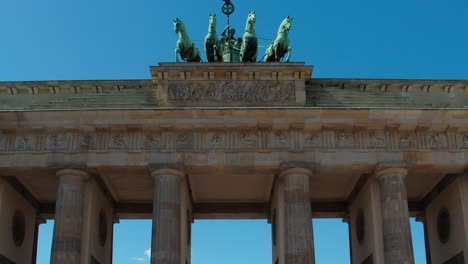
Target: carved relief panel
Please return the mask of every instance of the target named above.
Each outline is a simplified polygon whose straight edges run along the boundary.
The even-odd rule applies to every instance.
[[[314,149],[321,148],[322,146],[322,134],[319,132],[305,132],[303,135],[303,145],[305,149]]]
[[[122,132],[115,132],[110,135],[109,149],[118,150],[122,150],[129,149],[130,145],[129,138],[130,138],[128,133]]]
[[[271,134],[271,142],[272,148],[277,149],[288,149],[292,147],[291,141],[291,135],[289,131],[273,131]]]
[[[150,133],[144,135],[142,148],[148,150],[160,150],[162,147],[162,137],[160,133]]]
[[[237,145],[238,149],[254,149],[258,148],[258,135],[256,131],[245,130],[239,132],[237,138]]]
[[[293,81],[172,81],[168,84],[167,91],[167,102],[178,105],[217,105],[222,106],[227,105],[248,105],[254,103],[257,105],[269,105],[272,103],[295,104],[295,89]]]
[[[15,150],[18,151],[32,151],[36,150],[36,143],[37,137],[31,134],[18,134],[20,135],[16,135],[15,142]]]
[[[417,147],[416,135],[414,132],[410,132],[406,131],[407,132],[400,132],[398,138],[398,140],[399,148],[404,149],[413,149]]]
[[[96,141],[97,141],[96,136],[94,133],[90,133],[86,134],[82,134],[78,136],[78,141],[77,146],[78,150],[95,150],[97,146]]]
[[[430,148],[434,149],[447,148],[448,146],[448,141],[447,134],[444,132],[430,132],[425,135],[426,143],[429,149]]]
[[[7,138],[7,134],[6,136],[5,134],[0,132],[0,152],[2,151],[6,151]]]
[[[183,133],[178,133],[174,134],[174,146],[176,150],[193,150],[194,148],[194,136],[193,132],[181,132]]]
[[[226,136],[224,132],[218,131],[220,132],[209,132],[206,134],[206,138],[205,140],[207,149],[218,150],[225,149],[226,147]]]
[[[226,130],[210,130],[200,129],[195,132],[191,130],[177,131],[172,130],[147,132],[107,131],[85,132],[48,132],[44,134],[40,132],[24,132],[16,134],[10,134],[0,131],[0,151],[16,151],[20,152],[37,151],[80,151],[103,150],[151,150],[160,151],[185,150],[189,151],[212,150],[291,150],[302,149],[306,150],[323,149],[387,149],[398,150],[433,149],[468,149],[468,132],[422,131],[411,131],[361,130],[357,131],[347,130],[335,130],[331,129],[320,131],[288,130],[258,130],[254,128],[244,128],[239,130],[234,128]]]
[[[367,134],[366,143],[368,147],[369,148],[384,149],[388,147],[388,143],[386,139],[386,136],[385,131],[368,131]]]
[[[54,133],[46,136],[45,147],[46,150],[53,151],[62,151],[67,149],[69,141],[67,135],[58,133]]]
[[[462,133],[461,136],[461,147],[464,148],[468,148],[468,132],[464,132],[466,133]]]
[[[354,148],[354,136],[352,132],[347,130],[342,130],[340,131],[336,131],[335,134],[335,146],[338,148]]]

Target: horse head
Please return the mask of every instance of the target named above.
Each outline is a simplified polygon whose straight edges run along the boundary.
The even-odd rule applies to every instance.
[[[176,18],[173,20],[174,24],[174,31],[177,33],[181,32],[179,31],[184,31],[185,29],[183,23],[179,18]]]
[[[216,14],[210,14],[209,17],[209,26],[211,30],[215,30],[216,28]]]
[[[282,21],[282,22],[280,26],[280,30],[278,31],[285,32],[289,32],[291,28],[293,18],[292,18],[288,16]]]
[[[246,23],[245,32],[253,33],[255,31],[254,27],[256,20],[256,15],[254,11],[250,11],[248,15]]]
[[[255,23],[256,21],[256,16],[255,11],[250,11],[248,15],[247,21],[250,23]]]

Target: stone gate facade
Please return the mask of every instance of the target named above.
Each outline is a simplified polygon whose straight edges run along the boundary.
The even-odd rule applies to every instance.
[[[424,223],[428,263],[467,263],[468,232],[468,81],[429,80],[311,79],[312,67],[299,63],[163,63],[151,68],[152,80],[0,82],[0,234],[0,263],[35,263],[38,226],[47,219],[55,219],[51,263],[112,263],[113,224],[120,219],[152,218],[152,263],[179,264],[190,263],[191,223],[197,219],[240,218],[268,219],[272,227],[273,262],[280,264],[315,264],[312,218],[327,217],[341,218],[349,224],[352,263],[414,263],[408,217],[415,217]]]

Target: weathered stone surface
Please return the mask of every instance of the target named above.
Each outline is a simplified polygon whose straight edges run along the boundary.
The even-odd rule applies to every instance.
[[[109,81],[101,80],[99,81],[46,81],[24,82],[0,82],[0,111],[5,110],[13,110],[17,111],[32,110],[49,110],[78,109],[135,109],[154,108],[156,104],[153,92],[153,83],[149,80],[115,80]]]
[[[341,79],[311,79],[306,83],[307,107],[334,108],[392,108],[415,109],[459,108],[468,107],[468,81],[434,80],[401,80]]]
[[[382,216],[382,224],[384,248],[384,255],[385,263],[390,263],[413,264],[414,260],[409,220],[408,201],[406,191],[405,178],[407,174],[407,170],[403,168],[382,168],[375,173],[380,183],[381,204]]]
[[[311,170],[300,168],[291,168],[281,172],[280,177],[284,184],[284,212],[285,252],[285,263],[292,264],[315,264],[312,223],[311,208],[309,192],[309,182],[311,174]]]
[[[252,63],[248,64],[240,63],[231,63],[228,68],[225,64],[212,63],[206,64],[193,63],[184,65],[169,63],[163,63],[158,66],[151,67],[152,77],[156,85],[156,92],[159,106],[166,107],[189,107],[193,106],[214,107],[221,107],[232,106],[236,107],[255,106],[305,106],[305,80],[309,78],[312,72],[312,67],[299,63],[278,64]],[[204,70],[199,70],[202,65]]]
[[[89,175],[83,171],[68,169],[57,172],[57,175],[60,179],[56,204],[54,229],[51,259],[51,264],[60,264],[64,263],[77,264],[81,263],[81,240],[83,232],[82,227],[83,222],[84,190],[84,181],[88,179]]]
[[[207,81],[203,82],[191,81],[171,81],[168,85],[167,92],[168,96],[167,101],[175,105],[181,105],[194,106],[199,105],[203,106],[216,104],[228,106],[231,105],[262,105],[266,103],[274,103],[295,104],[295,91],[294,86],[296,84],[292,81]]]
[[[151,264],[181,264],[181,210],[180,212],[181,204],[180,182],[183,180],[184,174],[178,170],[170,169],[156,169],[151,174],[154,180],[153,209],[152,243],[151,256]]]
[[[448,129],[442,130],[430,130],[428,126],[426,131],[399,131],[393,128],[371,129],[366,131],[365,127],[355,131],[351,129],[344,130],[338,126],[334,130],[331,126],[326,130],[311,132],[303,128],[298,128],[288,124],[283,125],[284,129],[264,129],[260,127],[247,129],[243,127],[234,127],[229,131],[234,137],[230,139],[231,146],[227,144],[226,131],[225,127],[220,125],[216,131],[205,128],[203,124],[198,124],[197,128],[180,130],[176,127],[166,128],[155,125],[153,130],[159,130],[158,132],[152,131],[147,132],[139,128],[114,132],[109,130],[84,131],[78,132],[74,129],[63,129],[46,132],[40,129],[24,132],[10,133],[9,136],[0,132],[0,152],[65,152],[111,150],[118,151],[139,150],[187,151],[216,149],[225,150],[261,149],[266,150],[320,150],[324,149],[353,150],[359,149],[378,150],[451,150],[468,149],[468,144],[463,140],[467,132],[459,132]],[[6,149],[6,145],[10,143],[14,145],[14,149]],[[212,128],[213,124],[207,124],[207,128]],[[165,132],[164,142],[161,130]]]

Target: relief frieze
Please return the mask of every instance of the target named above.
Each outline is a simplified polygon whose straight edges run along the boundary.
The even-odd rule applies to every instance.
[[[386,148],[387,146],[385,139],[385,132],[383,131],[369,131],[368,134],[367,142],[367,146],[371,148]]]
[[[429,133],[426,138],[427,138],[428,146],[430,148],[436,148],[434,149],[441,148],[446,148],[448,144],[447,145],[448,142],[446,134],[442,132],[431,132],[433,133]]]
[[[428,149],[468,149],[468,132],[464,132],[453,135],[453,143],[449,144],[449,134],[443,131],[427,131],[417,133],[413,131],[402,131],[395,135],[395,144],[388,131],[383,130],[357,131],[347,130],[305,131],[274,130],[268,131],[249,128],[229,131],[219,130],[213,130],[167,131],[164,135],[160,132],[86,132],[79,134],[72,132],[51,133],[5,134],[0,132],[0,151],[4,152],[9,151],[25,152],[56,151],[88,151],[131,150],[166,151],[218,150],[250,150],[265,149],[278,150],[301,149],[305,150],[324,149],[398,149],[405,150]],[[332,140],[326,141],[328,132]]]
[[[96,136],[92,134],[85,134],[79,136],[78,145],[78,149],[83,150],[95,150],[96,148]]]
[[[207,149],[212,149],[216,150],[220,149],[224,149],[226,145],[226,138],[225,133],[221,132],[208,132],[206,136],[206,143]]]
[[[238,134],[238,145],[237,145],[239,149],[254,149],[258,147],[258,136],[256,132],[257,131],[240,131]]]
[[[18,151],[34,151],[35,149],[35,145],[36,137],[32,135],[17,135],[15,141],[15,150]]]
[[[464,148],[468,148],[468,133],[464,133],[463,135],[462,133],[462,147]]]
[[[194,148],[194,134],[190,132],[185,132],[181,133],[176,133],[175,136],[174,141],[174,145],[176,150],[193,150]]]
[[[304,137],[304,144],[303,144],[306,149],[322,148],[322,137],[321,133],[305,133],[303,139]]]
[[[173,103],[221,103],[248,103],[255,102],[259,103],[264,102],[286,102],[295,103],[295,90],[293,81],[173,81],[168,84],[167,97],[167,101]]]
[[[291,146],[291,139],[289,131],[274,131],[272,134],[272,144],[273,148],[283,149],[292,147]]]
[[[61,150],[65,150],[68,142],[66,135],[62,134],[51,134],[46,137],[46,150],[50,150],[54,151]]]
[[[6,149],[7,136],[4,134],[0,133],[0,151],[5,151]]]
[[[347,131],[343,130],[335,133],[335,137],[336,147],[341,148],[353,148],[354,146],[354,136],[352,132],[351,131]]]
[[[109,149],[121,150],[130,148],[129,147],[129,137],[127,134],[123,133],[114,133],[113,135],[112,133],[110,140]]]
[[[161,134],[157,133],[158,134],[152,133],[154,134],[149,134],[145,135],[144,139],[143,148],[149,150],[160,150],[161,148]]]
[[[406,132],[404,133],[400,133],[399,138],[399,147],[403,149],[408,149],[415,148],[416,146],[416,138],[414,133]]]

